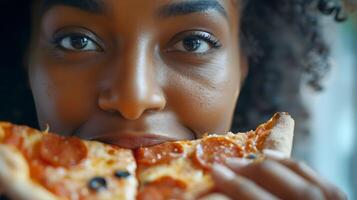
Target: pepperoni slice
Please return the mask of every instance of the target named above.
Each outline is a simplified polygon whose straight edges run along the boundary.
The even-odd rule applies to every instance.
[[[23,137],[22,137],[18,134],[13,133],[6,135],[6,136],[3,142],[5,144],[12,145],[20,149],[21,149],[21,148],[23,144]]]
[[[203,140],[197,145],[193,156],[193,160],[205,169],[210,169],[213,164],[215,163],[224,164],[226,158],[240,158],[244,156],[244,151],[242,147],[237,144],[236,144],[228,139],[221,137],[211,137]]]
[[[137,162],[140,164],[148,165],[152,165],[166,163],[174,159],[182,156],[184,151],[184,149],[182,145],[178,143],[165,143],[150,147],[142,147],[138,149],[135,153]]]
[[[144,187],[139,193],[137,197],[137,200],[166,200],[170,199],[177,200],[183,200],[184,198],[184,192],[187,186],[184,182],[180,181],[181,180],[174,179],[168,176],[164,176],[144,186]]]
[[[73,137],[68,137],[68,138],[52,134],[46,134],[41,142],[40,147],[40,154],[42,159],[54,166],[69,167],[77,164],[87,156],[87,149],[84,143],[80,139]]]

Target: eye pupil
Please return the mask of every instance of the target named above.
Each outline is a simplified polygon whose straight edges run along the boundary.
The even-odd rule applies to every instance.
[[[88,44],[89,41],[88,38],[81,36],[73,36],[70,38],[72,47],[76,49],[81,49],[85,48]]]
[[[185,49],[185,50],[189,51],[193,52],[191,51],[196,51],[201,45],[201,40],[197,38],[191,37],[192,38],[188,38],[184,40],[183,41],[183,45]]]

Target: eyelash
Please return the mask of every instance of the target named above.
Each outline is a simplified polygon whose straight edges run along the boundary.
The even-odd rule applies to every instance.
[[[80,37],[88,39],[88,41],[93,42],[99,49],[103,49],[102,48],[100,44],[99,45],[97,41],[87,34],[83,33],[74,32],[72,33],[67,33],[61,34],[57,36],[55,36],[51,42],[54,46],[56,49],[60,49],[64,51],[71,51],[69,50],[64,48],[61,44],[61,43],[65,38],[70,37]]]
[[[192,32],[190,33],[183,38],[183,39],[191,37],[198,37],[200,39],[205,40],[203,41],[207,42],[212,45],[212,47],[217,49],[221,47],[222,46],[218,39],[215,38],[212,34],[205,32]]]

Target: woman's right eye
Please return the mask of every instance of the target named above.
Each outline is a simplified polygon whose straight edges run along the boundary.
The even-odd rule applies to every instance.
[[[102,48],[95,42],[90,38],[86,36],[82,35],[67,35],[69,36],[65,36],[57,40],[57,42],[56,42],[59,47],[65,50],[72,51],[97,51],[102,51]]]

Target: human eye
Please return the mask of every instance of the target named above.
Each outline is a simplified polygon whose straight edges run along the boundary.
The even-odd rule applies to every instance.
[[[56,47],[62,50],[67,51],[80,52],[99,51],[103,51],[103,49],[99,43],[94,35],[95,34],[87,33],[83,33],[83,31],[81,32],[70,32],[58,33],[55,37],[54,41],[53,42]]]
[[[96,43],[89,38],[84,36],[78,35],[75,35],[71,36],[67,36],[61,39],[58,43],[59,47],[60,47],[66,50],[75,51],[97,51],[100,49]]]
[[[192,31],[194,32],[185,33],[182,35],[178,37],[180,37],[179,41],[175,42],[173,46],[168,50],[172,51],[176,51],[189,53],[200,54],[205,54],[215,49],[220,49],[221,45],[218,39],[216,38],[211,34],[207,32],[201,31]]]

